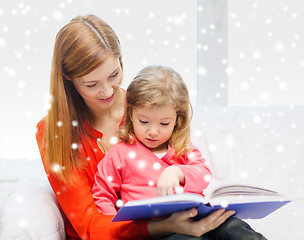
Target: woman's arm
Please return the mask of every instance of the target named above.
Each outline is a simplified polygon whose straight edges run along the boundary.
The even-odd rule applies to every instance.
[[[175,233],[188,235],[198,237],[216,228],[223,223],[227,219],[235,213],[234,210],[225,211],[224,209],[220,209],[214,212],[198,221],[194,221],[191,219],[197,215],[197,208],[175,213],[169,217],[163,220],[155,221],[150,221],[148,225],[148,230],[151,235],[156,236],[160,235],[161,236],[174,234]]]
[[[105,215],[99,212],[96,207],[91,191],[92,190],[93,178],[91,179],[85,171],[79,173],[79,180],[72,186],[63,183],[51,172],[49,172],[45,167],[47,175],[49,181],[59,203],[59,204],[66,216],[65,222],[67,234],[71,237],[91,240],[98,239],[112,240],[113,239],[141,239],[149,236],[147,228],[147,221],[129,222],[123,222],[112,224],[111,221],[114,215]],[[45,122],[41,121],[37,126],[37,132],[36,136],[40,151],[41,156],[44,164],[45,156],[45,151],[43,146],[44,142]]]

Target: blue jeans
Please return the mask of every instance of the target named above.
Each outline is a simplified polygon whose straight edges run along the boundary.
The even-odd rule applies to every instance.
[[[205,234],[200,237],[194,237],[181,234],[174,234],[170,236],[163,238],[160,239],[165,240],[267,240],[263,235],[259,233],[254,231],[247,223],[240,219],[234,216],[233,216],[229,218],[222,224],[217,228]]]

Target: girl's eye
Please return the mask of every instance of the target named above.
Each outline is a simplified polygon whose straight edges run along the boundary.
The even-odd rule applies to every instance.
[[[161,123],[161,125],[165,126],[169,125],[169,123]]]
[[[149,123],[147,122],[149,121],[140,120],[139,119],[140,123],[145,124]]]

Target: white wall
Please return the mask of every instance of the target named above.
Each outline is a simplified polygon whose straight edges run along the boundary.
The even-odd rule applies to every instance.
[[[304,3],[300,1],[270,0],[265,1],[261,0],[252,1],[234,0],[225,1],[221,0],[206,1],[198,0],[199,9],[198,36],[200,47],[198,51],[198,104],[203,105],[244,106],[296,105],[304,105],[303,91],[304,87],[304,44],[303,40],[304,34],[303,22],[304,14]]]
[[[124,61],[125,75],[123,86],[125,88],[138,71],[143,67],[150,64],[163,64],[175,68],[184,78],[187,83],[193,99],[195,98],[196,76],[196,1],[172,0],[156,0],[152,2],[144,0],[117,0],[113,1],[99,0],[78,1],[74,0],[35,1],[25,0],[23,1],[8,1],[0,5],[0,79],[1,83],[0,92],[0,159],[35,159],[40,157],[38,151],[35,139],[35,127],[37,122],[47,113],[50,69],[53,48],[56,32],[75,16],[92,13],[106,20],[116,31],[121,41]],[[0,168],[5,169],[4,165],[0,162]]]
[[[304,88],[304,30],[303,26],[304,18],[304,1],[269,0],[265,1],[253,1],[229,0],[228,9],[228,20],[229,24],[228,29],[229,36],[228,41],[229,58],[228,63],[233,72],[229,77],[229,105],[284,105],[294,104],[292,105],[304,104],[303,92]]]

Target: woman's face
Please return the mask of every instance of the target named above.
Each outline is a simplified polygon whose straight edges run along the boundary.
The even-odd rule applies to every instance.
[[[115,100],[116,93],[119,88],[122,81],[123,75],[119,59],[118,57],[110,56],[104,62],[104,63],[97,68],[92,72],[82,77],[77,78],[73,79],[73,83],[78,92],[82,97],[89,108],[94,112],[98,112],[109,109],[113,104]]]

